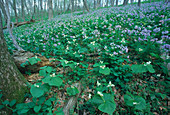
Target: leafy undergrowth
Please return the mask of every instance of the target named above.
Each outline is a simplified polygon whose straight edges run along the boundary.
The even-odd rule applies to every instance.
[[[140,8],[135,5],[130,5],[123,7],[110,8],[100,9],[90,13],[84,14],[79,14],[73,13],[73,15],[69,14],[62,15],[47,22],[41,22],[38,24],[34,24],[30,27],[24,26],[15,29],[14,34],[17,38],[18,43],[27,51],[38,53],[49,58],[54,58],[54,61],[61,61],[55,68],[49,66],[42,67],[39,73],[26,73],[31,75],[25,75],[30,83],[30,94],[26,95],[26,103],[18,104],[13,109],[14,113],[19,114],[46,114],[50,115],[55,114],[63,114],[62,110],[67,101],[70,97],[75,96],[80,93],[76,106],[74,110],[70,110],[70,114],[83,114],[83,113],[96,115],[105,113],[108,114],[168,114],[169,112],[168,105],[169,107],[169,81],[167,65],[169,62],[169,56],[170,42],[169,38],[170,10],[169,4],[165,4],[161,2],[154,3],[148,3],[142,4]],[[5,36],[8,46],[10,52],[15,49],[11,44],[12,43],[7,32]],[[80,83],[83,88],[81,93],[73,84]],[[29,64],[37,63],[39,61],[36,56],[35,59],[28,63]],[[4,102],[1,108],[7,103],[7,107],[11,103]]]

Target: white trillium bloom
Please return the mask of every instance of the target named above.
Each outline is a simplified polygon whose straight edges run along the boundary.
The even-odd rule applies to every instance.
[[[93,95],[89,94],[88,98],[91,99],[91,96]]]
[[[112,81],[109,81],[109,85],[106,87],[114,87],[115,85],[110,82]]]
[[[103,96],[103,94],[99,91],[96,93],[101,96],[102,98]]]
[[[101,84],[101,82],[100,84],[97,80],[97,86],[100,86]]]

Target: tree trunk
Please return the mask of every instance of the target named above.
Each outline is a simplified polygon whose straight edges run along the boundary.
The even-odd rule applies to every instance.
[[[43,20],[43,11],[42,0],[40,0],[40,8],[41,16],[41,20]]]
[[[24,6],[24,2],[25,1],[21,0],[21,3],[22,15],[23,20],[25,21],[25,15]]]
[[[24,101],[24,96],[27,90],[26,85],[26,81],[25,79],[19,71],[16,66],[9,54],[5,40],[3,35],[2,26],[2,19],[1,10],[0,13],[0,48],[1,46],[0,55],[0,79],[1,83],[0,84],[0,89],[2,90],[3,98],[1,99],[7,99],[11,101],[11,100],[16,99],[18,103],[20,103]],[[10,113],[11,111],[4,109],[5,110],[1,110],[0,113],[2,115],[8,115],[12,114]]]
[[[131,4],[133,4],[134,0],[131,0]]]
[[[94,0],[94,9],[96,9],[96,0]]]
[[[140,8],[141,2],[141,0],[138,0],[138,5]]]
[[[36,20],[36,0],[34,0],[34,11],[32,16],[32,20],[34,15]]]
[[[72,10],[73,13],[74,11],[74,0],[71,0]]]
[[[85,7],[88,12],[89,12],[89,9],[88,9],[86,0],[83,0],[84,7]]]
[[[106,3],[106,7],[108,7],[109,0],[107,0]]]
[[[4,15],[5,20],[5,24],[7,24],[7,15],[5,10],[5,6],[3,5],[5,5],[3,1],[4,0],[0,0],[0,7]]]
[[[16,0],[13,0],[13,4],[15,16],[15,20],[18,24],[18,18],[16,8]]]
[[[18,44],[14,36],[13,35],[12,30],[10,26],[10,18],[9,9],[8,2],[9,4],[8,0],[6,0],[6,2],[5,7],[8,20],[7,21],[7,28],[9,32],[11,38],[13,42],[14,46],[17,50],[23,50]]]
[[[115,0],[111,0],[111,5],[113,8]]]
[[[53,18],[53,13],[52,4],[52,0],[48,0],[48,17],[49,19]]]
[[[116,0],[116,6],[118,6],[118,0]]]
[[[64,13],[66,9],[66,0],[64,0]]]

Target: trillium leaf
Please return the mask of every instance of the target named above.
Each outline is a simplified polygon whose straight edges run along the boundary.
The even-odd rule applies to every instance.
[[[16,102],[15,98],[14,100],[12,100],[9,104],[11,108]]]
[[[101,73],[105,75],[109,75],[110,73],[110,69],[107,67],[103,68],[105,69],[100,68],[99,73]]]
[[[145,99],[144,99],[141,97],[137,97],[139,96],[135,97],[135,102],[138,104],[135,105],[135,109],[138,110],[142,111],[142,110],[146,109],[146,103]]]
[[[57,77],[47,77],[41,81],[45,82],[43,83],[47,83],[51,86],[56,86],[60,87],[62,83],[63,82],[61,78]]]
[[[40,110],[41,108],[41,105],[37,106],[34,106],[34,110],[37,114]]]
[[[155,70],[154,70],[152,65],[150,64],[146,66],[149,72],[151,73],[155,73]]]
[[[44,94],[44,90],[42,89],[40,88],[42,87],[36,87],[33,85],[32,84],[30,91],[32,95],[32,96],[37,98],[42,96]]]
[[[100,105],[99,105],[98,109],[103,112],[106,113],[110,114],[111,115],[112,115],[116,108],[116,106],[115,102],[106,101],[106,102]]]

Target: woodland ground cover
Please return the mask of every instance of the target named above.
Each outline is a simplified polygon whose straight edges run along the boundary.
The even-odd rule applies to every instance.
[[[164,64],[169,63],[169,56],[170,42],[169,38],[170,10],[169,4],[165,4],[162,2],[158,2],[154,3],[148,3],[142,4],[140,8],[135,5],[129,5],[122,7],[115,7],[100,9],[89,13],[83,14],[80,12],[76,12],[72,14],[65,14],[48,21],[45,21],[30,25],[26,25],[14,29],[14,34],[17,38],[18,44],[27,51],[38,53],[49,58],[56,58],[52,61],[59,61],[61,62],[56,68],[69,69],[66,73],[60,74],[56,72],[55,68],[43,66],[38,74],[44,77],[30,84],[30,92],[27,96],[31,98],[31,102],[16,105],[13,109],[15,113],[20,114],[24,113],[27,114],[35,113],[44,114],[62,114],[62,102],[65,102],[59,94],[59,92],[65,92],[66,99],[79,93],[78,89],[71,84],[78,82],[82,84],[85,90],[80,95],[77,104],[77,108],[71,112],[74,113],[81,114],[84,110],[89,114],[104,114],[102,113],[112,114],[168,114],[169,110],[168,106],[169,96],[169,83],[168,71]],[[14,48],[7,32],[5,36],[10,52],[12,55]],[[41,60],[37,57],[29,58],[29,64],[34,64]]]

